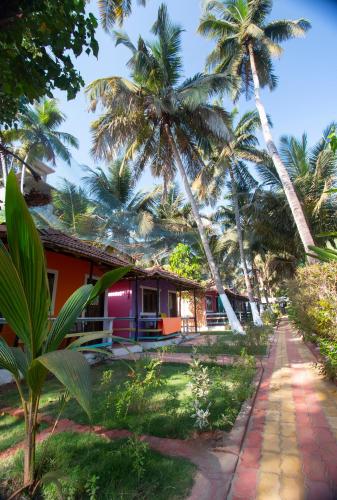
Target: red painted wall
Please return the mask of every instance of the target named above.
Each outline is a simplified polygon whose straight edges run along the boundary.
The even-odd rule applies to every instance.
[[[56,286],[55,306],[53,316],[56,316],[65,302],[76,289],[85,284],[86,276],[90,274],[90,262],[85,260],[55,252],[49,251],[45,251],[47,266],[48,270],[58,271]],[[11,330],[7,325],[4,325],[0,333],[10,345],[14,345],[15,336]],[[99,266],[93,265],[93,276],[100,276],[103,274],[103,270]]]

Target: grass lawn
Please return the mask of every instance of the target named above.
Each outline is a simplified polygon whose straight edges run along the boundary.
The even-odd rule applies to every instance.
[[[186,498],[192,486],[196,467],[188,461],[183,459],[164,456],[151,450],[145,445],[137,440],[122,440],[109,442],[93,434],[86,433],[80,434],[67,432],[57,435],[37,447],[37,456],[38,472],[40,476],[51,470],[58,471],[62,488],[62,497],[68,500],[82,499],[101,500],[133,500],[137,499],[156,500],[176,500]],[[0,463],[0,498],[7,498],[9,493],[19,488],[22,483],[23,454],[19,451],[14,457]],[[58,500],[60,497],[54,484],[44,485],[41,497],[47,500]]]
[[[112,363],[98,366],[92,369],[93,387],[92,423],[104,426],[108,428],[125,428],[162,437],[185,438],[189,437],[194,430],[193,423],[192,395],[189,386],[188,365],[164,363],[160,369],[160,379],[161,383],[139,394],[135,388],[128,386],[132,369],[136,366],[133,362],[128,364],[122,361],[113,361]],[[232,367],[220,367],[210,365],[209,371],[212,384],[209,399],[211,403],[210,411],[211,415],[209,420],[211,428],[229,430],[233,423],[240,409],[242,403],[251,393],[251,382],[255,372],[254,368]],[[60,394],[61,386],[55,379],[51,379],[46,382],[40,405],[41,412],[52,415],[57,415],[59,408],[58,398]],[[61,416],[83,424],[90,423],[87,416],[75,400],[71,399],[67,404]],[[19,403],[15,390],[0,393],[0,406],[9,405],[17,407]],[[102,385],[102,375],[105,381]]]
[[[212,335],[226,335],[231,334],[231,330],[220,330],[218,331],[204,331],[199,333],[203,336]]]
[[[211,356],[215,356],[223,354],[234,355],[239,355],[244,348],[248,355],[266,355],[267,351],[268,341],[267,335],[263,335],[260,339],[253,338],[249,335],[242,335],[234,334],[230,331],[225,332],[210,332],[209,335],[216,335],[215,343],[213,339],[206,337],[206,344],[197,346],[197,352],[200,354],[206,354]],[[193,346],[189,345],[180,344],[174,347],[173,352],[186,353],[193,353]]]
[[[23,419],[15,417],[8,415],[0,415],[0,452],[19,443],[19,442],[23,441],[25,428]],[[47,427],[47,424],[43,423],[40,425],[40,429],[43,429]]]

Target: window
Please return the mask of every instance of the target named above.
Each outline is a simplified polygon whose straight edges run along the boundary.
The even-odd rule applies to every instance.
[[[206,311],[208,312],[212,312],[213,310],[213,301],[211,296],[206,296]]]
[[[157,290],[156,290],[145,288],[143,288],[143,313],[151,313],[156,314],[157,310],[157,295],[158,297]]]
[[[177,303],[177,296],[176,292],[168,292],[168,313],[169,317],[176,317],[178,316]]]
[[[48,270],[47,272],[47,276],[49,289],[51,301],[50,312],[50,314],[54,315],[55,303],[56,296],[57,280],[57,276],[58,272],[56,271]]]

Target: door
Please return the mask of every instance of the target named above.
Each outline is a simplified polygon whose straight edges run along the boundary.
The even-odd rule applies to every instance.
[[[176,317],[178,316],[177,301],[177,296],[176,292],[168,292],[168,313],[169,317]]]

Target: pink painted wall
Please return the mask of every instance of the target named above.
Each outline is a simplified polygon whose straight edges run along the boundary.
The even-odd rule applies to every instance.
[[[121,280],[108,290],[108,316],[113,317],[127,317],[132,316],[132,302],[133,282],[128,280]],[[125,330],[119,330],[117,329],[134,328],[134,322],[131,322],[123,320],[114,320],[113,328],[115,335],[123,337],[129,337],[132,332]]]

